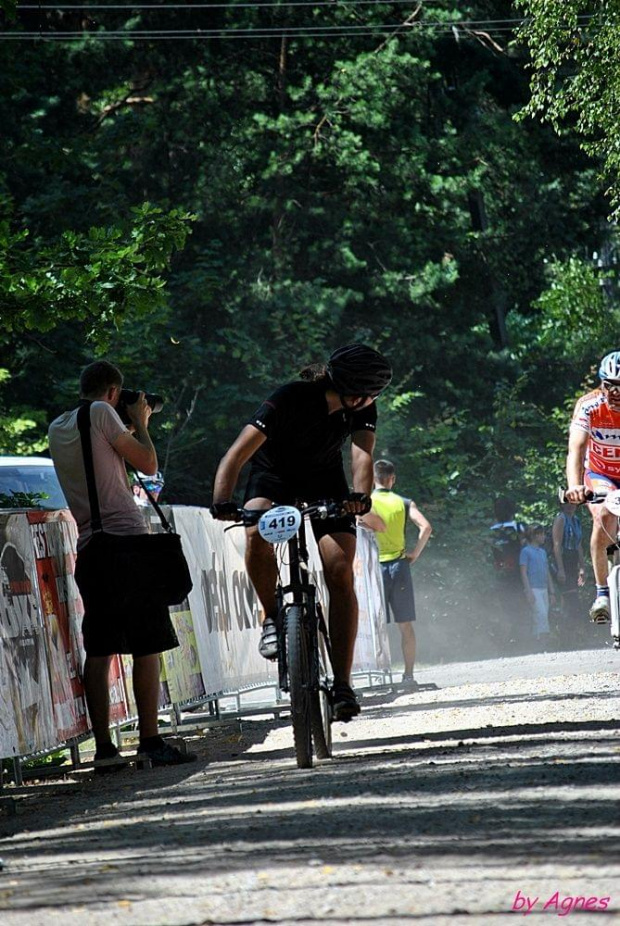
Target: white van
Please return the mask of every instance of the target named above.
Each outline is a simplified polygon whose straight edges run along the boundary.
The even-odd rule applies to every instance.
[[[23,508],[52,509],[68,508],[67,503],[55,472],[53,461],[49,458],[33,456],[26,457],[8,456],[0,456],[0,508]],[[23,496],[31,497],[29,502]]]

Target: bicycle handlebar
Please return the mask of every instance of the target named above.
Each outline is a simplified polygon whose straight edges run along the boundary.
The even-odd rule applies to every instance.
[[[303,516],[312,519],[323,520],[329,518],[337,518],[348,514],[344,509],[345,501],[323,500],[310,505],[306,504],[290,506],[297,508]],[[274,506],[268,509],[248,509],[240,507],[236,509],[237,520],[228,526],[225,530],[238,526],[249,527],[257,524],[263,514],[273,510]]]
[[[561,486],[558,490],[558,497],[561,504],[573,504],[580,505],[588,503],[597,504],[601,504],[607,499],[608,493],[606,492],[595,492],[592,490],[587,490],[585,494],[586,496],[585,501],[576,503],[570,502],[566,499],[566,489]]]

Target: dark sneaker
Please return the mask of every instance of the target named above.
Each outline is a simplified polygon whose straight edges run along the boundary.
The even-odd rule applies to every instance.
[[[120,771],[128,767],[128,760],[121,755],[114,744],[110,743],[98,747],[95,754],[94,761],[94,770],[97,775],[107,774]]]
[[[277,659],[278,655],[278,631],[276,621],[273,617],[266,617],[262,625],[261,637],[259,643],[259,653],[264,658],[272,661]]]
[[[142,762],[149,761],[153,767],[174,766],[191,763],[197,759],[197,754],[185,753],[176,747],[162,740],[161,744],[146,748],[141,746],[136,755],[136,762]]]
[[[332,692],[333,717],[334,721],[348,722],[360,713],[361,708],[354,691],[347,683],[339,683],[333,685]]]
[[[411,691],[415,691],[419,690],[420,686],[418,682],[414,679],[413,675],[409,675],[403,674],[399,687],[404,688]]]

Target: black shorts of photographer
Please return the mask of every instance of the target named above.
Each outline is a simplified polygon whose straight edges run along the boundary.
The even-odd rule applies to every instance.
[[[100,538],[96,534],[77,555],[75,577],[85,608],[82,629],[85,653],[91,657],[102,657],[117,654],[127,654],[138,657],[159,653],[175,648],[179,645],[167,606],[151,599],[142,600],[134,599],[120,605],[110,592],[110,581],[114,568],[114,557],[110,553],[109,543],[114,539],[106,535],[106,544],[100,543]]]

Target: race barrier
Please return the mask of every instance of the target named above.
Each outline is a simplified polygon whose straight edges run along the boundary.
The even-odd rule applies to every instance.
[[[0,758],[22,757],[49,750],[90,732],[81,676],[84,657],[81,638],[82,602],[73,576],[77,530],[69,511],[0,511]],[[244,530],[226,530],[202,508],[174,506],[165,511],[181,538],[195,584],[186,602],[171,609],[171,615],[181,646],[162,655],[160,708],[182,707],[277,682],[277,666],[258,655],[259,605],[244,566]],[[390,671],[382,586],[376,545],[372,533],[360,527],[354,568],[360,613],[359,629],[353,672]],[[129,683],[131,657],[113,658],[111,670],[111,721],[116,724],[132,719],[137,712]],[[328,597],[314,538],[309,537],[312,570],[324,603]],[[147,509],[143,512],[152,530],[161,529],[157,518]]]

